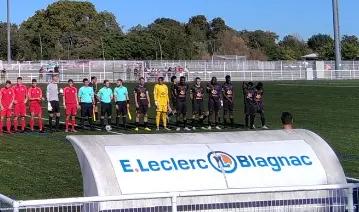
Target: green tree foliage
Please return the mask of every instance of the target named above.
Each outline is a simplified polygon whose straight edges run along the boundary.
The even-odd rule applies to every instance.
[[[280,42],[277,33],[259,30],[251,31],[238,31],[226,25],[225,21],[220,16],[209,21],[204,15],[192,16],[186,24],[167,18],[159,18],[147,26],[136,26],[123,33],[114,15],[106,11],[98,12],[93,4],[87,1],[77,1],[61,0],[49,5],[46,9],[40,10],[19,26],[12,25],[12,58],[19,60],[64,59],[115,59],[136,59],[140,60],[161,59],[207,59],[216,54],[231,54],[245,56],[249,59],[262,60],[299,60],[302,56],[311,52],[318,53],[321,59],[334,59],[334,41],[329,35],[321,34],[313,35],[306,43],[297,36],[287,35]],[[355,36],[343,36],[342,45],[343,59],[356,59],[359,51],[359,39]],[[0,60],[6,60],[6,23],[0,23]]]
[[[0,60],[7,60],[7,23],[4,23],[0,22]],[[10,29],[11,29],[12,40],[11,41],[12,57],[13,59],[17,59],[18,51],[19,47],[18,28],[17,26],[13,24]]]
[[[255,49],[260,51],[264,53],[268,58],[270,60],[276,60],[281,59],[281,53],[278,45],[276,42],[278,38],[278,36],[276,33],[267,31],[257,30],[255,31],[244,31],[240,32],[241,36],[243,37],[247,44],[251,49]]]
[[[358,37],[345,35],[345,37],[344,35],[341,42],[342,48],[342,55],[343,59],[351,60],[356,59],[359,57],[359,41]]]
[[[282,53],[281,52],[282,59],[287,60],[300,60],[302,56],[303,56],[309,53],[310,51],[307,45],[304,41],[297,37],[292,35],[287,35],[289,36],[285,36],[282,41],[279,42],[279,45],[281,49]]]
[[[29,18],[28,20],[21,24],[19,32],[21,40],[23,44],[20,49],[21,55],[20,57],[24,59],[70,59],[93,58],[101,58],[102,56],[102,41],[111,37],[115,37],[121,35],[122,33],[113,14],[106,12],[98,13],[95,9],[94,5],[88,2],[66,1],[59,1],[48,6],[46,10],[37,11],[35,15]],[[42,55],[40,49],[42,45],[43,52]]]
[[[321,34],[316,34],[309,38],[307,43],[310,48],[316,53],[318,53],[319,57],[320,58],[324,60],[329,60],[334,58],[334,41],[329,35]]]

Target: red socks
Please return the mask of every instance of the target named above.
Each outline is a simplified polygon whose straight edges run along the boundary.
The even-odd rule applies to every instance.
[[[75,129],[76,121],[74,118],[72,121],[72,129],[74,130]]]
[[[11,133],[11,120],[7,119],[6,122],[6,126],[8,134],[9,133]]]
[[[30,128],[32,132],[34,129],[34,119],[30,119]]]
[[[21,130],[24,131],[26,126],[26,121],[24,117],[21,121]]]

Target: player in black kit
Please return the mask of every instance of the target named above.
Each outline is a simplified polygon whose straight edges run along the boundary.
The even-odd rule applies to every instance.
[[[227,127],[228,121],[229,118],[229,121],[232,128],[234,125],[234,88],[231,81],[231,78],[228,74],[225,78],[225,82],[222,86],[223,94],[223,116],[224,126]]]

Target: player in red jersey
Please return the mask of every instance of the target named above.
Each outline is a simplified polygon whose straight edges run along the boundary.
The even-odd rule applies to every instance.
[[[66,128],[65,132],[69,132],[70,118],[71,117],[72,132],[78,132],[75,130],[76,120],[77,111],[79,108],[79,104],[77,96],[77,88],[73,86],[73,81],[74,80],[70,79],[68,81],[68,87],[65,87],[64,89],[63,104],[66,111],[66,120],[65,124]]]
[[[7,80],[4,88],[0,89],[0,109],[1,113],[0,126],[0,134],[2,134],[3,130],[3,121],[5,117],[6,119],[6,125],[7,131],[9,134],[13,134],[11,132],[11,124],[12,110],[15,98],[14,91],[11,87],[11,81]]]
[[[21,132],[24,132],[26,125],[26,104],[28,99],[27,94],[27,88],[22,82],[22,77],[18,77],[17,79],[17,83],[13,88],[15,94],[14,107],[14,131],[17,132],[18,128],[18,118],[21,117]]]
[[[32,80],[32,85],[28,90],[29,109],[31,114],[30,123],[30,127],[31,131],[34,131],[35,117],[38,119],[38,125],[40,132],[41,133],[45,132],[43,130],[42,111],[42,106],[43,94],[41,88],[37,87],[37,80],[35,79]]]

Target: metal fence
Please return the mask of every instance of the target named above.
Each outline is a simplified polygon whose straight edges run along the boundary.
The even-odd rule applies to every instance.
[[[149,82],[154,81],[161,76],[168,81],[172,75],[181,76],[185,76],[189,80],[193,80],[196,76],[206,81],[214,76],[222,80],[227,75],[232,76],[232,81],[264,81],[287,80],[319,80],[323,79],[328,80],[355,79],[359,79],[359,61],[343,61],[342,66],[342,70],[337,71],[332,69],[334,61],[257,61],[235,60],[222,60],[204,61],[206,60],[190,61],[114,61],[52,61],[30,62],[19,62],[11,64],[0,63],[0,71],[5,68],[6,72],[0,72],[0,77],[2,81],[8,80],[15,80],[18,76],[22,76],[25,82],[29,82],[33,79],[37,79],[41,82],[46,82],[50,80],[55,66],[58,66],[59,75],[62,82],[72,79],[79,82],[84,78],[95,76],[101,81],[107,79],[111,81],[115,81],[120,78],[127,81],[134,81],[143,76]]]
[[[5,212],[107,212],[165,212],[188,211],[228,211],[239,212],[266,211],[270,212],[274,211],[279,212],[285,211],[346,212],[358,212],[358,206],[359,184],[346,184],[342,185],[329,185],[315,186],[264,188],[223,190],[192,192],[152,194],[125,195],[121,196],[105,197],[93,197],[43,200],[19,201],[12,200],[4,196],[0,196],[0,211]]]

